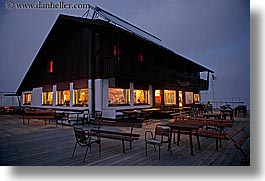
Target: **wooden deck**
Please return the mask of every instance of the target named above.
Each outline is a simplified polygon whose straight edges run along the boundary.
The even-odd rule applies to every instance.
[[[235,149],[232,141],[222,141],[222,148],[218,151],[215,150],[215,140],[208,138],[200,138],[201,144],[201,150],[197,149],[196,139],[194,137],[194,156],[190,155],[189,141],[187,136],[183,135],[179,146],[175,144],[172,145],[173,156],[168,152],[166,143],[161,149],[161,160],[158,160],[158,152],[155,152],[152,146],[148,146],[148,157],[145,156],[144,134],[146,130],[153,130],[156,124],[170,120],[157,120],[147,124],[140,129],[135,129],[135,133],[141,134],[140,140],[133,142],[132,149],[129,151],[129,143],[126,143],[126,153],[122,153],[122,148],[121,141],[106,139],[102,139],[102,155],[99,157],[97,144],[92,147],[92,154],[88,153],[85,164],[82,161],[85,149],[78,146],[74,157],[71,157],[75,142],[72,127],[65,126],[61,126],[56,127],[54,121],[49,125],[45,125],[43,121],[33,120],[28,124],[23,125],[20,116],[16,115],[0,115],[0,165],[17,166],[38,166],[42,165],[49,166],[63,166],[67,165],[82,166],[165,166],[244,166],[248,165],[239,151]],[[249,128],[249,117],[246,118],[238,117],[235,120],[235,126],[240,125],[244,125]],[[244,149],[251,150],[249,141],[245,145]]]

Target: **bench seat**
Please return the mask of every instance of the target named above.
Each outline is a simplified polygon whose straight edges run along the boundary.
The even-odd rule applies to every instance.
[[[50,113],[46,113],[46,115],[44,114],[28,114],[28,115],[26,114],[22,116],[23,122],[23,126],[25,123],[25,119],[26,119],[28,120],[28,124],[29,124],[29,120],[31,119],[40,119],[45,121],[45,126],[46,124],[46,120],[47,120],[49,121],[49,125],[50,124],[50,120],[55,118],[55,115],[54,115]]]
[[[120,140],[122,141],[123,151],[125,154],[125,148],[124,143],[125,141],[130,142],[130,150],[132,147],[132,142],[136,140],[139,140],[140,136],[140,134],[133,134],[133,128],[142,128],[142,124],[138,123],[121,122],[107,121],[102,121],[96,120],[95,119],[94,124],[99,127],[96,129],[91,129],[90,132],[95,136],[102,138],[112,139],[116,140]],[[121,131],[117,131],[109,130],[107,128],[108,126],[121,127],[128,127],[130,128],[130,132]],[[104,129],[102,129],[102,126],[104,126]]]
[[[121,132],[118,132],[106,130],[99,130],[91,129],[90,131],[92,132],[94,136],[97,136],[103,138],[107,138],[111,139],[122,140],[131,142],[132,141],[137,140],[141,137],[140,136],[139,134],[133,134]]]

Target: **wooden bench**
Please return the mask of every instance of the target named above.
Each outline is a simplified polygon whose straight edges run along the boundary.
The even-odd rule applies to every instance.
[[[221,146],[221,141],[224,140],[231,140],[242,131],[244,131],[245,127],[243,126],[238,127],[236,128],[232,128],[233,126],[233,121],[231,120],[217,120],[213,119],[197,118],[184,118],[182,119],[175,119],[175,122],[181,122],[187,124],[198,124],[203,125],[206,127],[204,129],[200,129],[198,132],[198,133],[200,137],[215,138],[216,140],[216,150],[218,151],[219,146],[218,145],[218,140],[220,143],[220,148]],[[218,129],[211,129],[213,130],[207,129],[207,126],[210,126],[216,128]],[[231,128],[232,129],[227,132],[225,132],[226,127],[227,128]],[[186,132],[180,132],[183,134],[189,134]],[[195,131],[191,134],[195,135]],[[174,137],[174,143],[175,141],[175,135]]]
[[[125,153],[125,148],[124,143],[125,141],[130,142],[130,149],[132,149],[132,142],[136,140],[139,140],[140,136],[140,134],[133,134],[133,129],[136,128],[142,128],[142,124],[138,123],[119,122],[109,121],[102,121],[96,120],[95,119],[94,124],[99,127],[96,129],[92,129],[90,130],[92,135],[101,138],[105,138],[117,140],[121,140],[122,142],[123,153]],[[107,129],[105,129],[105,128],[109,126],[120,127],[127,127],[131,129],[127,132],[123,131],[115,131]],[[103,125],[104,127],[104,129],[102,129]]]
[[[22,114],[23,126],[25,123],[25,121],[26,119],[29,125],[29,120],[32,119],[36,119],[43,120],[45,121],[45,125],[47,124],[46,121],[48,120],[50,125],[50,120],[55,118],[55,111],[49,110],[37,110],[32,109],[28,110],[24,110],[26,111]]]
[[[16,112],[16,108],[13,106],[0,106],[0,113],[7,114],[15,113]]]
[[[179,117],[183,118],[188,117],[193,117],[198,116],[199,112],[196,110],[190,110],[188,111],[184,111],[170,114],[170,116],[172,116],[174,118]]]
[[[56,123],[56,127],[60,120],[61,125],[63,126],[64,122],[69,122],[67,123],[71,124],[71,122],[76,122],[76,124],[79,124],[79,121],[83,123],[82,124],[84,127],[85,119],[90,119],[88,118],[90,117],[84,117],[87,116],[86,113],[82,112],[71,112],[65,111],[67,112],[57,112],[55,117]],[[88,121],[90,120],[86,120]]]
[[[4,115],[5,111],[5,110],[3,106],[0,106],[0,114],[3,113]]]

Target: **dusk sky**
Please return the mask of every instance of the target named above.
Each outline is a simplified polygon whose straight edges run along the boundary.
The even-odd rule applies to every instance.
[[[210,85],[210,89],[206,92],[202,92],[202,101],[213,100],[213,94],[212,87],[214,87],[214,94],[215,98],[223,98],[240,97],[247,105],[249,110],[250,100],[250,7],[249,0],[135,0],[131,1],[119,0],[101,0],[69,1],[64,0],[65,3],[88,3],[92,5],[96,5],[126,20],[158,37],[162,40],[162,44],[174,51],[181,54],[202,65],[214,71],[217,78],[214,82],[214,86]],[[8,0],[0,1],[0,37],[1,41],[0,48],[1,52],[0,57],[0,92],[7,91],[15,92],[56,20],[60,13],[80,17],[85,13],[86,9],[73,9],[69,10],[57,9],[47,10],[17,9],[13,8],[9,10],[5,7]],[[47,0],[34,1],[26,0],[22,1],[10,0],[14,3],[28,3],[37,2],[46,3],[51,1],[55,3],[60,1]]]

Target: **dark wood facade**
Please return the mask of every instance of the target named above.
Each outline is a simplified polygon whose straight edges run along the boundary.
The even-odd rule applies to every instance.
[[[62,15],[60,15],[42,46],[21,84],[17,92],[18,96],[24,91],[29,91],[36,87],[43,87],[43,85],[51,85],[60,82],[68,82],[79,79],[98,79],[115,78],[115,80],[122,80],[128,82],[133,82],[151,84],[159,88],[170,88],[182,90],[190,90],[194,91],[207,90],[209,82],[200,78],[200,72],[212,72],[212,71],[185,58],[161,46],[101,20],[93,20]],[[53,61],[53,72],[48,72],[49,61]]]

